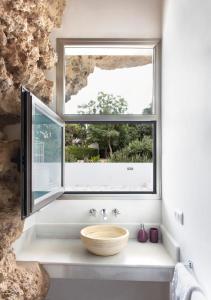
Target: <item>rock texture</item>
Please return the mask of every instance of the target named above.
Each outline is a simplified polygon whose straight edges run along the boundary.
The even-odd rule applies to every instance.
[[[88,77],[93,72],[95,67],[106,70],[110,70],[120,68],[128,68],[140,66],[152,63],[152,57],[148,55],[144,56],[97,56],[91,55],[93,56],[87,55],[88,56],[82,55],[84,56],[66,56],[65,65],[66,63],[66,102],[70,100],[71,95],[76,95],[78,92],[80,90],[87,85]]]
[[[3,139],[0,143],[0,299],[15,300],[23,300],[27,299],[34,300],[44,300],[48,290],[49,283],[48,275],[38,263],[23,264],[21,265],[16,263],[15,256],[11,249],[11,244],[21,235],[23,228],[23,221],[21,220],[20,209],[19,171],[17,161],[18,157],[19,141],[13,141],[9,142]]]
[[[59,25],[64,7],[64,0],[1,0],[0,3],[0,114],[17,115],[20,110],[20,84],[24,85],[45,102],[50,102],[52,95],[53,83],[45,78],[44,71],[52,67],[56,61],[56,55],[49,41],[49,35],[53,28]]]
[[[1,299],[19,300],[32,299],[40,300],[45,299],[48,290],[49,280],[48,276],[45,270],[37,263],[20,263],[16,264],[14,253],[10,250],[4,257],[1,261],[0,266],[2,272],[1,274],[0,281]]]
[[[15,123],[19,120],[20,106],[20,86],[24,85],[40,98],[47,103],[51,100],[52,95],[53,83],[45,78],[45,70],[51,68],[55,63],[57,58],[49,40],[49,35],[53,28],[60,25],[61,19],[65,4],[65,0],[1,0],[0,3],[0,300],[40,300],[45,299],[49,286],[47,273],[36,263],[18,264],[11,249],[11,245],[20,235],[23,229],[23,221],[21,220],[20,207],[19,141],[8,141],[2,130],[3,126],[13,123]]]

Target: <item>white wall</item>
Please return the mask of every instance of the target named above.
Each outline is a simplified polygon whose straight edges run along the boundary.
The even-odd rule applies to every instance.
[[[210,191],[211,169],[211,103],[210,99],[211,91],[211,36],[210,32],[211,24],[211,0],[166,0],[164,8],[163,35],[163,94],[162,98],[163,148],[163,223],[180,243],[181,247],[183,260],[192,259],[194,264],[196,275],[206,290],[209,299],[211,299],[211,237],[210,233],[211,225],[211,210]],[[184,226],[178,225],[174,219],[174,209],[181,209],[184,213]]]
[[[141,191],[153,191],[153,163],[108,163],[110,162],[102,163],[103,162],[95,163],[85,163],[65,163],[65,184],[66,190],[73,191],[81,190],[81,188],[88,191],[95,189],[100,191],[104,190],[119,191],[128,191],[132,190]]]
[[[152,38],[161,38],[161,22],[162,0],[114,0],[116,1],[109,0],[105,1],[93,0],[68,0],[63,19],[61,28],[54,30],[51,37],[53,45],[56,46],[56,38],[66,37],[73,38]],[[150,219],[150,212],[146,207],[145,201],[135,201],[133,205],[131,199],[123,203],[123,209],[128,203],[128,208],[135,204],[136,209],[139,210],[146,209],[144,213],[148,214],[146,218]],[[56,78],[56,67],[50,72],[48,73],[48,77],[55,82]],[[156,220],[160,217],[160,209],[157,211],[158,205],[157,200],[154,200],[154,209],[156,209],[159,216]],[[121,202],[118,202],[118,208],[121,208]],[[156,222],[152,218],[150,222]],[[92,206],[92,201],[90,201],[90,206]],[[151,200],[149,206],[151,208]],[[159,203],[159,207],[161,207],[161,203]],[[155,216],[153,212],[151,216]]]
[[[105,1],[93,0],[68,0],[63,19],[61,28],[54,30],[51,37],[53,45],[56,46],[56,38],[66,37],[83,38],[135,38],[161,38],[161,22],[162,0],[114,0],[116,1],[109,0]],[[136,207],[136,210],[141,212],[150,223],[159,222],[161,217],[160,211],[161,207],[161,202],[156,200],[148,201],[129,200],[113,202],[113,205],[118,207],[126,216],[127,210],[131,211],[131,207]],[[49,78],[55,81],[56,79],[55,75],[56,69],[55,67],[51,72],[48,73]],[[93,206],[93,201],[88,201],[90,208]],[[102,200],[101,204],[103,202],[105,207],[106,202]],[[82,204],[81,209],[83,210]]]
[[[102,200],[98,200],[94,199],[90,200],[57,200],[53,202],[36,213],[36,223],[71,224],[82,224],[99,223],[103,223],[103,219],[99,213],[101,209],[105,208],[108,213],[108,218],[107,222],[114,223],[130,224],[131,223],[135,225],[143,223],[154,224],[161,224],[161,208],[160,201],[156,200],[126,200],[119,198],[119,200],[109,200],[104,197],[103,196]],[[98,214],[97,218],[91,217],[89,215],[89,209],[93,208],[97,210]],[[118,208],[121,214],[116,218],[112,216],[111,212],[113,208]]]
[[[63,20],[61,29],[55,30],[52,35],[52,41],[55,47],[55,39],[58,37],[81,38],[155,38],[161,37],[161,6],[162,0],[105,0],[68,0]],[[128,200],[113,202],[108,204],[107,199],[98,203],[99,207],[116,207],[120,209],[122,213],[121,218],[125,215],[125,219],[134,221],[134,216],[141,221],[160,223],[160,214],[161,202],[156,200],[137,201]],[[110,285],[105,289],[97,288],[97,282],[90,283],[90,287],[86,287],[88,283],[78,283],[81,291],[84,288],[85,298],[94,300],[102,299],[102,293],[108,292],[108,289],[112,288],[113,294],[117,295],[113,299],[127,299],[121,296],[126,294],[128,287],[125,283],[115,289]],[[76,210],[65,210],[69,221],[81,222],[87,214],[87,207],[92,208],[97,203],[89,200],[79,202],[77,200],[69,202],[72,207],[76,207]],[[136,285],[129,290],[135,294],[134,299],[157,299],[158,290],[156,288],[154,292],[147,291],[149,297],[139,298],[140,288]],[[77,299],[79,291],[78,285],[73,282],[68,282],[64,294],[74,295],[73,300]],[[56,282],[52,282],[52,287],[49,294],[50,300],[56,300],[59,298],[56,294],[57,286]],[[160,299],[164,300],[168,293],[160,286],[161,290]],[[48,73],[49,79],[55,80],[55,69]],[[48,209],[53,209],[53,205],[42,212],[47,213]],[[58,202],[54,204],[57,206],[64,203]],[[78,299],[83,299],[81,293]],[[59,299],[66,300],[67,298],[62,299],[60,294]],[[40,214],[40,219],[44,216]],[[91,290],[95,288],[94,293]],[[76,213],[77,209],[80,213]],[[63,207],[63,211],[66,209]]]
[[[55,38],[59,37],[76,38],[153,38],[157,38],[161,37],[161,7],[162,0],[114,0],[67,0],[64,16],[62,20],[62,27],[53,31],[52,36],[53,41],[55,44]]]

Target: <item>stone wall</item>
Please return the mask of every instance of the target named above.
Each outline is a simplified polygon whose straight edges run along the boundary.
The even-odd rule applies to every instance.
[[[48,274],[36,263],[17,264],[14,254],[11,249],[11,245],[21,234],[23,227],[23,222],[20,215],[20,200],[18,160],[19,160],[19,141],[8,141],[2,130],[4,126],[18,121],[20,112],[20,86],[23,85],[45,102],[51,101],[53,88],[53,83],[45,78],[45,71],[53,66],[56,62],[56,55],[49,41],[49,35],[54,27],[59,26],[64,8],[65,0],[0,0],[0,299],[15,300],[40,300],[45,298],[48,290]]]

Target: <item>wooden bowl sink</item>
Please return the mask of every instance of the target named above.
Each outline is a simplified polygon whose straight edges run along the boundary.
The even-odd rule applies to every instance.
[[[81,239],[84,245],[87,249],[90,252],[96,255],[103,256],[108,256],[116,254],[120,252],[127,244],[129,236],[129,231],[125,228],[114,225],[100,224],[102,225],[99,225],[89,226],[82,229],[80,233]]]

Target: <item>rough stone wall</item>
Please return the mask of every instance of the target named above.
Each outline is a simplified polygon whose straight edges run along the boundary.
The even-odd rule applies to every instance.
[[[89,75],[94,72],[94,68],[97,67],[101,69],[108,70],[123,68],[129,68],[134,67],[141,66],[152,63],[152,56],[148,55],[138,56],[114,56],[106,55],[102,56],[98,55],[82,55],[84,56],[78,55],[80,56],[66,56],[65,62],[66,66],[66,102],[70,100],[71,95],[76,95],[81,89],[87,85]]]
[[[49,102],[52,96],[53,83],[45,78],[44,70],[51,68],[56,63],[56,55],[49,41],[49,35],[53,28],[59,25],[61,16],[64,6],[64,0],[1,0],[0,3],[0,114],[17,114],[20,110],[20,84],[24,85],[45,102]]]
[[[65,4],[65,0],[1,0],[0,3],[0,300],[40,300],[44,299],[47,293],[49,283],[47,274],[39,264],[35,263],[17,264],[14,254],[11,249],[11,245],[21,234],[23,227],[23,223],[20,216],[20,201],[19,178],[20,176],[17,163],[19,158],[19,141],[8,141],[2,130],[3,126],[14,123],[19,119],[20,107],[20,86],[24,85],[40,98],[47,103],[51,100],[53,87],[53,83],[45,78],[45,70],[51,68],[56,62],[56,55],[49,41],[49,35],[53,28],[60,25],[61,19]]]

